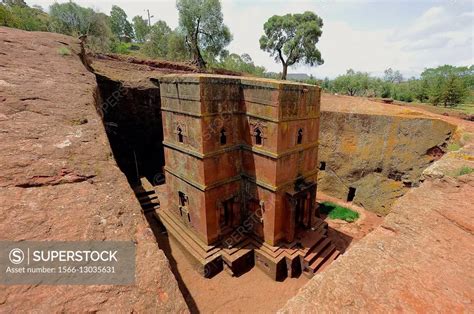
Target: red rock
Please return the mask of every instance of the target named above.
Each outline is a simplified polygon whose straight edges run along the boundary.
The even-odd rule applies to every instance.
[[[450,176],[449,166],[435,166],[439,164],[468,164],[474,168],[473,148],[471,143],[461,152],[470,157],[461,162],[454,154],[448,154],[433,165],[437,175],[433,176],[433,170],[426,169],[426,180],[420,187],[412,189],[396,202],[392,212],[386,216],[383,224],[353,246],[324,272],[316,276],[291,299],[280,312],[285,313],[320,312],[410,312],[430,313],[434,312],[449,313],[459,312],[468,313],[474,311],[473,301],[474,291],[474,235],[474,209],[472,199],[474,192],[474,173],[456,177]]]
[[[94,75],[86,70],[79,56],[80,48],[78,41],[70,37],[51,33],[28,32],[0,27],[0,93],[1,97],[0,116],[0,240],[129,240],[137,242],[136,265],[136,283],[130,286],[0,286],[0,312],[36,311],[41,312],[75,312],[96,311],[119,312],[181,312],[188,310],[164,253],[158,247],[156,240],[141,212],[141,208],[126,180],[114,161],[102,123],[95,107],[97,87]],[[57,50],[65,46],[72,54],[63,56]]]

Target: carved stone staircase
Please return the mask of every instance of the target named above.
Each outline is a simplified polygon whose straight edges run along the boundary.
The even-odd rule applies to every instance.
[[[315,223],[310,231],[303,231],[297,236],[296,240],[290,243],[283,243],[278,246],[272,246],[257,238],[252,238],[255,246],[256,261],[256,265],[267,273],[271,277],[276,280],[281,280],[287,277],[296,277],[303,273],[311,278],[317,272],[328,266],[334,260],[338,257],[340,253],[331,242],[327,236],[328,226],[325,221],[318,219]]]
[[[239,240],[226,241],[226,237],[214,245],[206,245],[179,216],[172,212],[161,208],[155,188],[145,178],[141,178],[141,186],[134,188],[135,193],[142,206],[144,213],[153,212],[165,227],[169,235],[176,239],[177,241],[192,258],[196,262],[196,270],[205,277],[212,277],[223,269],[233,276],[237,276],[249,270],[256,265],[275,280],[282,280],[288,277],[297,277],[303,273],[310,278],[325,268],[341,254],[327,236],[328,230],[327,222],[317,218],[310,230],[299,231],[293,242],[289,243],[283,242],[277,246],[270,245],[253,235],[249,234],[240,236]],[[231,246],[226,244],[231,242]]]
[[[207,245],[201,241],[199,239],[178,217],[166,210],[155,210],[155,215],[162,223],[166,228],[169,235],[175,238],[180,245],[190,254],[197,263],[196,270],[206,278],[211,277],[223,269],[221,253],[221,248],[214,245]]]
[[[160,202],[157,194],[153,187],[146,178],[141,178],[141,185],[134,187],[134,191],[136,196],[139,201],[141,206],[144,213],[152,212],[160,207]]]

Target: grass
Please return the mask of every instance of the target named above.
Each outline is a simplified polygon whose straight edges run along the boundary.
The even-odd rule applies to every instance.
[[[435,106],[431,104],[427,103],[420,103],[416,102],[408,103],[403,103],[404,105],[416,107],[421,108],[434,113],[439,114],[447,113],[450,115],[455,116],[459,116],[459,114],[474,114],[474,104],[466,101],[466,103],[460,104],[454,107]]]
[[[323,214],[327,215],[331,219],[338,219],[343,220],[348,222],[352,222],[356,221],[359,217],[359,213],[356,212],[347,208],[340,206],[330,202],[323,202],[321,203],[320,204],[320,213]]]
[[[71,51],[67,48],[66,47],[62,47],[58,49],[58,53],[62,56],[67,56],[71,55]]]
[[[473,137],[473,133],[464,133],[462,136],[462,140],[465,142],[469,142],[471,141]]]
[[[472,168],[468,166],[462,166],[462,167],[455,171],[455,176],[460,176],[472,173],[473,171],[474,173],[474,168]]]
[[[460,149],[461,147],[459,143],[454,142],[449,144],[448,145],[447,147],[448,151],[456,151]]]

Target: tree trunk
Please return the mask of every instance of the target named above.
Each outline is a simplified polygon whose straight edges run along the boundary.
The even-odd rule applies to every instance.
[[[283,70],[281,78],[282,80],[286,80],[287,76],[287,72],[288,66],[287,64],[283,63]]]
[[[194,59],[194,63],[201,69],[205,69],[206,67],[206,63],[202,56],[199,48],[197,44],[193,50]]]

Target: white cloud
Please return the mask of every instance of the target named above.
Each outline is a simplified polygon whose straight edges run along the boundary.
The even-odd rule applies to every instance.
[[[381,75],[384,69],[390,67],[401,70],[406,77],[416,76],[427,67],[433,67],[445,64],[464,65],[474,64],[473,41],[473,24],[472,20],[473,12],[460,12],[448,7],[441,7],[437,6],[427,10],[412,23],[405,25],[398,25],[394,28],[382,30],[358,30],[343,21],[332,22],[328,21],[325,26],[323,37],[321,38],[320,49],[325,60],[325,64],[318,68],[298,67],[295,71],[308,71],[319,77],[327,76],[332,77],[345,72],[348,68],[369,72],[376,75]]]

